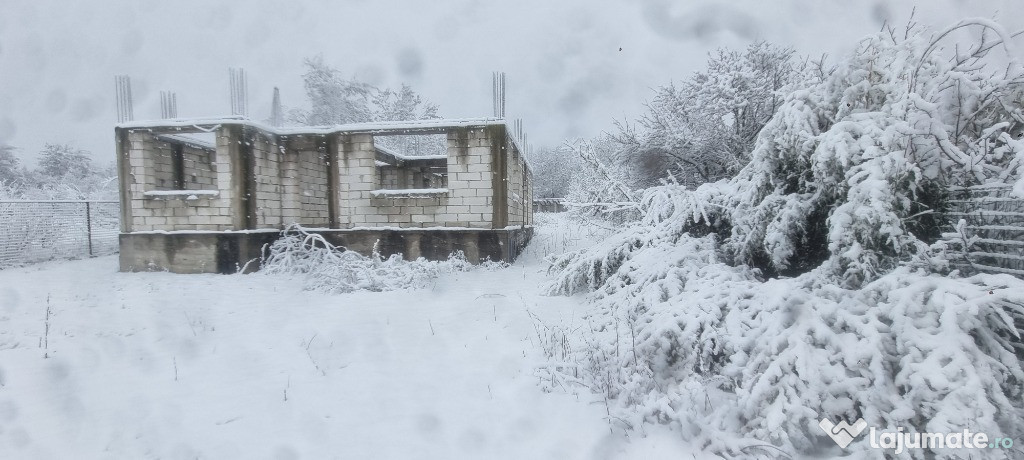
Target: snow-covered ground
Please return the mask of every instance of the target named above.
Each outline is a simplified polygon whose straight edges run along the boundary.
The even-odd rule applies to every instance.
[[[609,429],[604,405],[593,396],[541,391],[534,369],[543,360],[530,312],[545,321],[561,322],[584,313],[580,297],[545,297],[538,292],[544,279],[542,255],[591,243],[598,238],[548,215],[527,254],[510,268],[456,273],[442,276],[430,288],[412,291],[331,295],[301,290],[301,281],[266,275],[181,275],[165,273],[118,274],[116,256],[46,264],[0,271],[0,458],[281,458],[701,458],[667,429],[646,427],[646,436]]]

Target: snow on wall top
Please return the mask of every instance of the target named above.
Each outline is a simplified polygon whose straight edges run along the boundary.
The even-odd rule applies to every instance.
[[[502,118],[487,117],[415,120],[386,122],[366,122],[323,126],[275,127],[241,116],[225,116],[208,118],[168,119],[133,121],[116,124],[115,128],[125,129],[174,130],[185,132],[213,132],[222,125],[240,125],[249,126],[271,134],[284,136],[310,134],[321,135],[341,133],[350,134],[411,134],[440,133],[451,128],[480,128],[490,126],[507,126],[506,120]],[[519,152],[526,153],[515,136],[506,136]],[[414,156],[409,159],[424,159],[424,156]]]
[[[429,189],[381,189],[370,191],[371,196],[388,196],[411,197],[443,195],[448,193],[449,189],[445,188],[433,188]]]
[[[160,140],[188,145],[198,148],[208,150],[213,150],[216,148],[215,144],[202,140],[175,134],[161,134],[156,136],[158,140]]]
[[[375,144],[374,148],[379,151],[403,161],[416,160],[442,160],[447,159],[447,155],[406,155],[389,148]]]
[[[132,121],[116,124],[115,128],[136,129],[171,128],[193,129],[203,132],[211,132],[223,124],[239,124],[254,127],[267,132],[279,135],[351,133],[390,134],[403,134],[407,132],[442,130],[452,128],[481,127],[506,124],[504,119],[491,117],[477,118],[437,119],[386,122],[368,122],[323,126],[281,127],[274,127],[240,116],[224,116],[226,117]]]

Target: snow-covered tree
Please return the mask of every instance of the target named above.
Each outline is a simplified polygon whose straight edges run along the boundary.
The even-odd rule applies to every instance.
[[[3,144],[0,144],[0,182],[12,184],[19,181],[22,178],[19,170],[19,160],[14,154],[15,147]]]
[[[87,176],[93,172],[92,162],[89,152],[64,144],[53,144],[47,143],[39,155],[39,172],[50,178],[75,177],[79,178]]]
[[[535,198],[563,198],[568,195],[572,182],[582,174],[581,169],[583,168],[582,159],[567,148],[552,148],[544,147],[536,150],[529,158],[534,178],[533,184]]]
[[[305,59],[306,72],[303,76],[305,90],[311,106],[309,110],[296,109],[291,111],[290,116],[294,122],[304,125],[329,125],[371,121],[374,117],[370,105],[376,90],[372,85],[351,79],[346,79],[341,76],[339,71],[324,62],[322,56]]]
[[[19,183],[0,180],[0,200],[14,200],[23,198],[22,197],[21,187]]]
[[[1024,125],[1024,81],[1015,64],[995,69],[984,60],[995,45],[990,40],[998,25],[977,20],[957,27],[975,26],[987,31],[971,49],[960,49],[944,54],[941,39],[915,31],[902,39],[889,33],[863,41],[858,49],[828,80],[791,94],[760,135],[752,163],[732,182],[741,193],[730,197],[731,248],[739,261],[777,272],[795,267],[805,271],[827,258],[832,269],[853,286],[928,252],[925,243],[933,242],[939,233],[936,215],[943,210],[947,186],[1006,181],[1021,174],[1021,160],[1017,154],[1024,146],[1012,133]],[[999,43],[1009,38],[995,35]]]
[[[403,84],[400,90],[396,91],[389,89],[378,90],[373,96],[372,101],[373,117],[374,121],[395,121],[429,119],[439,118],[436,105],[423,100],[421,96],[414,92],[410,86]]]
[[[825,457],[841,454],[816,425],[823,418],[852,421],[863,417],[870,426],[919,432],[984,432],[992,436],[1018,437],[1024,430],[1024,330],[1024,281],[1005,275],[964,275],[948,267],[941,241],[935,243],[948,187],[975,184],[1012,184],[1024,178],[1024,75],[1008,35],[997,23],[972,18],[939,33],[910,27],[867,37],[835,70],[790,91],[756,138],[750,161],[736,176],[690,189],[673,184],[647,188],[639,201],[644,217],[595,247],[553,259],[551,294],[589,291],[597,305],[588,336],[547,380],[560,385],[583,385],[606,395],[618,421],[629,427],[648,422],[668,423],[705,448],[733,458],[811,453]],[[918,449],[903,454],[910,458],[1006,458],[998,449]],[[846,450],[864,458],[883,458],[893,452],[870,448],[862,435]],[[950,42],[952,32],[977,31],[973,42]]]
[[[380,89],[370,84],[353,79],[343,78],[339,70],[324,62],[321,56],[305,60],[306,72],[303,76],[305,89],[311,106],[310,110],[294,109],[289,114],[292,121],[304,125],[327,125],[379,121],[395,121],[429,119],[438,118],[437,106],[425,100],[409,86],[404,83],[398,91],[388,88]]]
[[[732,176],[749,161],[757,134],[782,103],[782,91],[789,86],[809,78],[808,63],[800,62],[791,48],[784,48],[758,41],[743,51],[720,49],[708,57],[707,70],[697,73],[680,84],[668,84],[657,89],[654,98],[647,103],[647,111],[636,123],[620,122],[613,137],[620,145],[619,161],[633,166],[643,173],[644,185],[654,185],[670,171],[684,184],[695,185]]]
[[[407,85],[403,84],[398,92],[390,89],[377,90],[373,97],[372,103],[373,121],[397,121],[439,118],[436,105],[425,101]],[[375,138],[375,142],[387,148],[410,155],[444,155],[447,149],[446,136],[442,135],[399,135]]]
[[[97,167],[93,164],[90,152],[65,144],[45,144],[36,169],[23,169],[19,174],[19,181],[8,184],[10,192],[15,190],[19,198],[27,199],[96,200],[112,200],[118,197],[116,167],[112,164],[102,167]]]
[[[436,105],[425,100],[409,86],[404,84],[396,91],[389,88],[381,89],[367,83],[341,77],[340,71],[324,62],[321,56],[305,60],[306,72],[303,76],[306,92],[311,106],[310,110],[292,109],[289,116],[293,122],[304,125],[328,125],[377,121],[396,121],[430,119],[439,118]],[[429,155],[444,154],[446,150],[446,139],[442,136],[401,135],[381,137],[376,140],[382,146],[410,155]]]
[[[601,136],[593,140],[577,139],[567,143],[562,148],[568,155],[574,158],[573,162],[562,167],[577,166],[572,171],[565,197],[572,213],[575,217],[596,218],[618,224],[637,219],[639,210],[639,195],[632,185],[638,182],[635,171],[630,165],[614,165],[615,144],[608,136]]]

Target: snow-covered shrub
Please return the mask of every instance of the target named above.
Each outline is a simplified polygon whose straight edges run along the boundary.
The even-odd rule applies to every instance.
[[[504,261],[493,261],[488,259],[481,262],[478,267],[482,270],[487,271],[496,271],[505,269],[510,267],[512,265],[508,262]],[[464,261],[464,254],[460,252],[452,256],[453,260],[457,258]]]
[[[307,232],[297,225],[293,225],[284,231],[282,237],[265,248],[260,272],[269,275],[298,275],[304,278],[304,289],[333,293],[344,293],[356,291],[370,291],[377,292],[428,287],[433,280],[442,274],[458,271],[468,271],[472,266],[459,251],[444,261],[429,261],[421,258],[414,261],[406,261],[396,254],[384,259],[376,251],[369,257],[332,245],[320,235]],[[496,264],[492,264],[487,267],[493,269]]]
[[[942,211],[945,186],[1004,181],[1021,173],[1015,152],[1024,146],[1009,133],[1024,127],[1024,84],[1019,67],[1013,63],[994,76],[981,60],[983,52],[944,56],[936,39],[922,32],[902,40],[886,33],[864,40],[857,51],[821,84],[791,94],[760,134],[751,164],[732,180],[738,192],[723,204],[731,209],[733,227],[729,245],[738,262],[784,272],[810,259],[814,266],[827,259],[837,275],[854,286],[926,252],[924,244],[940,235],[934,214]],[[979,20],[967,22],[997,33],[999,40],[1009,38],[994,24]],[[992,48],[994,44],[981,42],[975,46]]]
[[[936,241],[947,186],[1015,182],[1022,174],[1020,130],[1024,129],[1024,79],[1016,62],[991,68],[987,51],[1007,45],[1008,35],[992,22],[971,19],[952,28],[976,27],[989,31],[977,44],[951,52],[941,44],[945,33],[885,33],[865,39],[854,54],[818,83],[792,92],[759,135],[750,163],[735,177],[689,190],[675,184],[646,189],[640,201],[644,216],[596,246],[553,259],[550,294],[588,292],[595,305],[588,332],[574,342],[567,364],[543,369],[548,382],[583,385],[611,399],[612,417],[630,427],[647,422],[668,423],[709,450],[732,458],[749,458],[753,452],[812,453],[827,457],[840,452],[816,425],[823,418],[853,420],[863,417],[869,426],[920,432],[974,431],[1020,439],[1024,434],[1024,348],[1019,334],[1024,323],[1024,281],[1005,275],[978,275],[967,278],[948,270],[942,243]],[[922,451],[904,453],[910,458],[1004,458],[999,449]],[[870,448],[863,435],[845,450],[876,458],[893,452]]]
[[[1006,275],[978,275],[967,280],[901,267],[860,288],[850,289],[830,283],[820,272],[810,272],[798,277],[761,281],[750,268],[730,266],[718,260],[712,236],[650,245],[634,253],[592,296],[599,308],[590,318],[591,331],[572,344],[574,350],[555,373],[546,367],[544,381],[563,379],[562,386],[578,383],[614,400],[614,417],[632,427],[644,423],[670,423],[707,449],[736,458],[746,458],[749,449],[767,443],[793,454],[830,446],[816,425],[821,418],[855,420],[862,417],[872,426],[936,432],[973,431],[1018,438],[1024,431],[1021,402],[1024,373],[1020,360],[1024,352],[1014,322],[1024,320],[1024,282]],[[876,454],[862,438],[850,448]]]
[[[683,235],[696,236],[710,235],[708,241],[717,239],[717,232],[728,230],[728,221],[721,207],[713,203],[722,199],[724,181],[704,185],[693,192],[680,185],[656,187],[645,190],[637,203],[645,212],[639,221],[627,223],[622,231],[611,234],[599,245],[551,258],[550,272],[557,275],[548,289],[549,294],[566,295],[597,290],[636,252],[663,245],[670,246],[678,242]]]
[[[750,163],[733,179],[703,185],[692,193],[672,184],[646,190],[637,208],[645,213],[644,226],[664,221],[677,235],[685,232],[718,233],[733,264],[746,264],[772,274],[795,275],[826,263],[837,277],[851,286],[862,284],[902,263],[939,263],[928,246],[938,237],[947,186],[1016,181],[1024,167],[1018,151],[1024,149],[1020,134],[1024,127],[1024,77],[1015,61],[994,76],[980,59],[999,43],[978,43],[982,51],[946,57],[936,42],[922,31],[901,39],[887,33],[865,39],[855,53],[820,83],[792,92],[760,133]],[[997,31],[1001,41],[1007,35],[996,25],[980,19],[964,23]]]

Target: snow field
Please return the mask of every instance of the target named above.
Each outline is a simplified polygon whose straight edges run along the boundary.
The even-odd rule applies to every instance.
[[[181,275],[165,273],[117,273],[115,256],[0,271],[0,452],[4,458],[663,458],[691,457],[688,449],[671,431],[653,429],[644,437],[608,427],[604,407],[588,396],[542,391],[533,369],[543,361],[530,312],[541,320],[555,322],[580,313],[580,298],[539,296],[543,254],[593,242],[583,231],[549,219],[522,260],[508,269],[445,273],[424,290],[330,294],[304,290],[299,278],[261,275]]]

